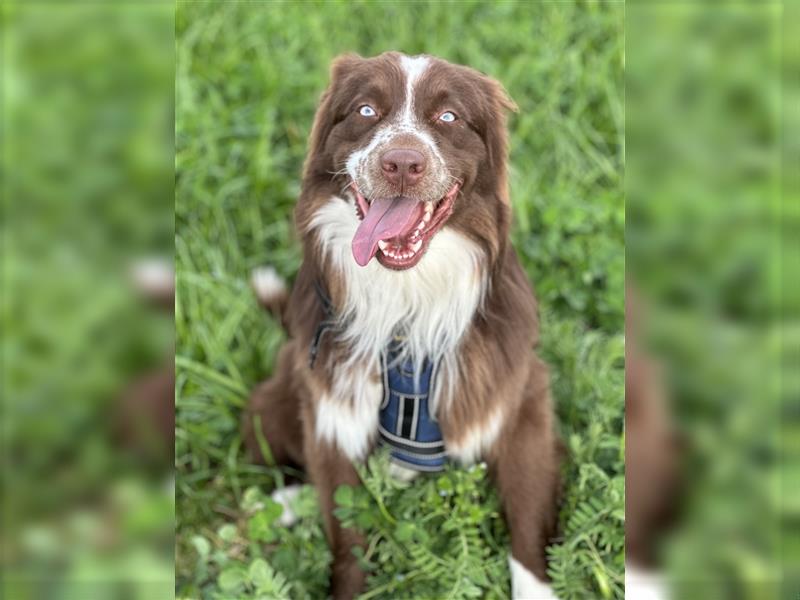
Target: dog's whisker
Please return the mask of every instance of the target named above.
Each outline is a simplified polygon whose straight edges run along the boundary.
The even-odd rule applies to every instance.
[[[335,171],[327,171],[327,173],[331,175],[331,180],[333,180],[340,176],[343,176],[348,174],[347,170],[346,168]]]

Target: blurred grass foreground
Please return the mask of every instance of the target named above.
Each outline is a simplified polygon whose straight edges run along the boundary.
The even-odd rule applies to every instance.
[[[2,582],[0,597],[11,600],[129,598],[167,598],[173,595],[173,533],[174,501],[171,482],[172,447],[145,419],[135,432],[141,404],[153,398],[147,391],[126,408],[122,399],[137,380],[152,372],[172,368],[172,313],[152,307],[131,283],[131,265],[153,255],[170,264],[173,245],[173,100],[173,9],[167,5],[119,5],[4,2],[0,8],[2,19],[2,134],[3,138],[2,365]],[[172,415],[172,391],[166,396],[168,417]]]

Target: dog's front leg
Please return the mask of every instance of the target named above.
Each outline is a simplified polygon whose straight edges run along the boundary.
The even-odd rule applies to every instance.
[[[489,462],[490,469],[499,491],[511,539],[511,555],[509,559],[512,583],[512,599],[517,600],[548,600],[556,598],[547,582],[545,547],[555,530],[559,479],[558,452],[548,413],[549,405],[545,391],[540,398],[526,400],[519,416],[507,424]]]
[[[318,494],[323,515],[326,534],[333,556],[331,583],[331,595],[336,600],[352,599],[364,589],[365,577],[352,551],[357,546],[364,547],[364,538],[354,530],[343,527],[333,513],[335,506],[333,497],[337,488],[342,485],[361,485],[358,475],[350,459],[334,445],[326,441],[317,440],[308,418],[306,422],[306,433],[304,443],[307,468]]]

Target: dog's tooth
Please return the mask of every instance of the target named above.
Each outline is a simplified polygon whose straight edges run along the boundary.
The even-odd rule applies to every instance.
[[[422,240],[417,240],[419,241],[414,242],[411,247],[412,253],[415,254],[419,251],[422,245]]]
[[[378,245],[381,251],[386,252],[386,251],[388,247],[389,246],[387,242],[383,240],[378,241]]]
[[[431,214],[433,210],[433,206],[431,202],[426,200],[424,209],[426,214]]]

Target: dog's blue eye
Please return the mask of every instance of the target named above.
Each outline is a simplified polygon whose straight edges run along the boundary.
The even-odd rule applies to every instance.
[[[364,105],[359,108],[358,112],[361,116],[368,117],[373,117],[377,115],[376,111],[368,105]]]
[[[439,116],[439,120],[448,123],[454,122],[457,118],[455,114],[452,112],[448,111],[446,112],[445,112]]]

